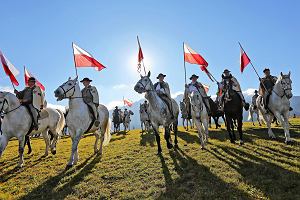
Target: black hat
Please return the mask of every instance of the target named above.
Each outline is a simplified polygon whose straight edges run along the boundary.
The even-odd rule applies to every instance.
[[[264,74],[266,71],[270,71],[270,69],[269,68],[265,68],[263,71]]]
[[[87,81],[91,82],[93,81],[88,78],[86,77],[79,82],[82,82]]]
[[[115,106],[115,108],[118,108],[118,106]]]
[[[28,80],[28,82],[33,81],[35,82],[37,80],[33,77],[30,77]]]
[[[194,79],[192,78],[197,78],[198,79],[200,77],[194,74],[190,77],[190,80]]]
[[[124,109],[127,110],[127,108]]]
[[[227,73],[232,72],[230,71],[227,69],[226,68],[223,72],[223,73]]]
[[[253,92],[258,93],[258,91],[256,90]]]
[[[157,79],[159,79],[159,77],[165,77],[167,76],[161,73],[157,76]]]

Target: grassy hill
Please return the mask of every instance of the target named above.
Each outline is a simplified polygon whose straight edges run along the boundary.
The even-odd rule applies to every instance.
[[[25,156],[25,167],[21,169],[15,169],[18,160],[17,153],[18,145],[16,141],[11,141],[0,161],[0,199],[146,199],[276,199],[300,199],[300,119],[291,119],[291,136],[296,140],[292,146],[285,145],[282,129],[276,127],[274,131],[277,136],[277,140],[268,140],[266,128],[254,127],[248,123],[244,123],[245,145],[241,146],[232,144],[228,140],[228,136],[223,126],[221,130],[210,129],[210,143],[206,150],[201,150],[196,131],[185,132],[181,127],[179,131],[179,149],[168,151],[164,140],[162,138],[163,156],[157,156],[156,140],[152,134],[141,135],[139,130],[134,130],[127,133],[121,133],[113,136],[110,144],[104,148],[104,154],[102,158],[93,154],[94,136],[88,135],[83,138],[79,145],[80,162],[68,171],[64,171],[69,155],[71,142],[70,138],[63,138],[58,143],[56,156],[51,155],[46,158],[41,158],[44,152],[44,143],[42,139],[32,139],[33,153]]]

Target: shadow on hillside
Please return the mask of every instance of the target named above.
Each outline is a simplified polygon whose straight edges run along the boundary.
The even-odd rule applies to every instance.
[[[147,146],[148,144],[152,147],[156,146],[155,145],[156,140],[155,139],[155,135],[153,133],[149,132],[144,132],[144,133],[140,135],[140,145],[143,146]]]
[[[215,149],[210,151],[209,152],[222,161],[226,163],[236,170],[243,178],[246,183],[253,186],[264,193],[268,197],[271,199],[299,199],[300,195],[299,191],[300,185],[300,174],[291,171],[283,168],[275,164],[266,161],[266,159],[271,159],[281,163],[284,161],[279,158],[275,159],[262,153],[258,155],[259,157],[244,151],[243,148],[239,148],[225,147],[217,145]],[[292,166],[298,167],[291,163],[284,163]],[[224,153],[220,153],[219,148]],[[247,151],[251,152],[251,149],[247,149]]]
[[[172,180],[171,174],[163,156],[160,156],[161,163],[166,185],[166,191],[156,199],[216,199],[221,197],[223,199],[248,199],[250,198],[247,194],[240,190],[236,188],[232,185],[225,182],[212,173],[209,168],[200,164],[196,160],[184,153],[181,149],[177,149],[176,151],[172,152],[170,150],[170,155],[175,167],[175,170],[179,176],[179,178]]]
[[[100,162],[101,158],[101,156],[97,155],[93,155],[86,159],[84,162],[77,166],[75,166],[71,169],[67,171],[63,171],[57,175],[48,179],[48,180],[41,184],[36,188],[32,190],[32,191],[21,198],[22,199],[29,199],[27,200],[36,199],[63,199],[68,196],[68,195],[76,192],[74,188],[77,185],[81,182],[84,181],[84,178],[91,173],[96,164]],[[62,184],[62,183],[60,183],[63,178],[73,175],[72,176],[67,183],[63,183],[62,187],[58,188],[55,188],[58,186]]]

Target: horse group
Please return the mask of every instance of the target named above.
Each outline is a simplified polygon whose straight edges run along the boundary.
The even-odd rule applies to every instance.
[[[72,142],[70,157],[66,168],[70,168],[79,161],[78,144],[84,133],[93,133],[95,137],[94,149],[94,153],[101,156],[103,152],[103,146],[109,143],[111,136],[110,131],[111,123],[108,110],[104,105],[100,104],[98,108],[100,124],[97,128],[93,123],[93,117],[83,100],[77,77],[74,79],[70,78],[56,89],[54,94],[58,101],[68,99],[69,103],[69,109],[66,118],[61,111],[55,109],[49,108],[44,109],[44,117],[39,120],[39,130],[35,131],[31,130],[32,124],[32,119],[27,109],[21,105],[19,101],[15,95],[9,92],[0,92],[0,112],[3,118],[0,124],[0,158],[3,153],[11,137],[17,137],[19,144],[19,160],[18,167],[24,166],[24,147],[26,138],[37,133],[42,133],[46,146],[44,156],[47,156],[50,147],[52,154],[56,154],[56,144],[66,123],[68,127]],[[141,76],[140,80],[135,84],[134,90],[139,93],[144,93],[148,103],[147,108],[140,104],[140,113],[141,121],[146,130],[152,128],[156,138],[158,155],[162,153],[159,130],[160,125],[164,127],[164,137],[166,141],[168,150],[173,148],[171,136],[171,129],[174,133],[175,139],[174,138],[175,149],[178,145],[178,138],[177,140],[179,107],[175,100],[172,99],[172,113],[165,102],[157,95],[150,77],[150,72],[145,76]],[[268,134],[270,138],[276,138],[271,128],[271,123],[274,117],[280,122],[284,130],[286,144],[291,142],[288,119],[289,115],[290,102],[289,100],[292,96],[292,91],[290,73],[286,75],[281,73],[270,96],[269,106],[269,111],[265,110],[261,95],[257,99],[257,108],[259,113],[266,122],[268,129]],[[240,144],[244,144],[243,137],[243,108],[241,100],[235,91],[229,89],[230,100],[225,100],[224,105],[224,113],[218,111],[214,101],[210,101],[212,111],[210,115],[216,119],[225,115],[225,120],[228,134],[231,142],[235,143],[236,139],[235,132],[235,122],[239,134]],[[204,149],[208,142],[209,136],[208,130],[210,117],[204,104],[203,98],[199,92],[194,92],[188,95],[188,97],[190,103],[189,107],[192,119],[197,129],[201,146]],[[130,117],[133,113],[129,111],[128,125],[124,125],[125,129],[129,129]],[[182,103],[181,110],[188,107]]]
[[[113,121],[114,133],[119,132],[120,132],[121,127],[120,126],[122,123],[123,125],[125,133],[128,129],[130,132],[130,125],[131,119],[131,115],[135,115],[134,114],[131,110],[129,110],[127,115],[125,115],[123,111],[119,110],[117,111],[119,112],[114,112],[112,113],[113,119]]]

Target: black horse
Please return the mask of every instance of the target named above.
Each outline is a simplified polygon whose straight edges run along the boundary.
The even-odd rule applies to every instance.
[[[218,123],[219,118],[222,117],[222,118],[225,123],[226,126],[226,121],[224,117],[224,111],[220,110],[217,103],[212,100],[214,99],[209,98],[210,109],[211,113],[209,120],[210,126],[211,128],[211,118],[213,118],[216,126],[216,130],[217,129],[222,126]]]
[[[231,143],[235,143],[236,139],[236,137],[234,131],[234,123],[236,120],[237,124],[237,130],[239,133],[240,144],[242,145],[244,143],[243,140],[243,134],[242,130],[243,122],[243,106],[242,101],[238,93],[232,89],[231,84],[226,87],[226,91],[224,95],[227,97],[223,98],[224,102],[224,112],[225,114],[227,131],[228,131]]]

